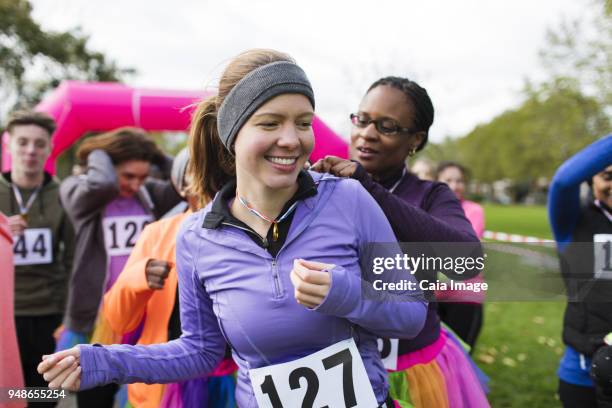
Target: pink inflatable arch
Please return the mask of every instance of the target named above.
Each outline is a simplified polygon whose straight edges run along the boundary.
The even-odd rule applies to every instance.
[[[191,111],[196,107],[194,103],[211,94],[206,92],[147,89],[133,88],[119,83],[92,83],[76,81],[63,81],[55,91],[36,106],[35,110],[48,113],[56,119],[58,126],[53,136],[53,151],[46,165],[46,170],[54,174],[56,158],[87,132],[92,131],[107,131],[123,126],[135,126],[150,131],[186,131],[189,127]],[[347,157],[347,144],[317,117],[314,123],[314,130],[316,141],[311,160],[316,160],[328,154]],[[5,132],[2,139],[3,144],[2,155],[2,171],[10,170],[10,158],[7,147],[8,136]]]

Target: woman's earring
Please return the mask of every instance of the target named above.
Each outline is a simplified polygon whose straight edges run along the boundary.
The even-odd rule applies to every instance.
[[[416,152],[416,148],[412,148],[409,152],[408,154],[410,157],[414,156]]]

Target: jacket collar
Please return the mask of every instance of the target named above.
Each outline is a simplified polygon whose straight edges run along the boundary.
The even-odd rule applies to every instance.
[[[391,175],[384,179],[380,179],[379,182],[385,189],[389,189],[404,177],[404,172],[405,166],[402,166],[394,171]]]
[[[206,215],[202,227],[208,229],[216,229],[224,222],[229,222],[238,226],[247,227],[244,223],[233,216],[230,211],[228,204],[229,200],[235,197],[236,187],[236,180],[234,179],[224,185],[214,199],[212,203],[210,211]],[[309,172],[303,169],[299,174],[297,179],[298,185],[298,189],[291,199],[286,203],[281,211],[281,215],[292,205],[297,201],[312,197],[317,194],[317,186]]]
[[[46,171],[44,171],[44,176],[42,186],[43,188],[53,180],[53,176],[49,173]],[[12,184],[12,174],[9,170],[8,172],[2,173],[2,176],[6,181],[9,185]]]

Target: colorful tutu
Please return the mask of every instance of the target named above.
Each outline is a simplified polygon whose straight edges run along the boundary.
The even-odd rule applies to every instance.
[[[432,344],[422,349],[398,357],[398,370],[389,373],[390,396],[403,408],[481,408],[490,406],[485,395],[487,378],[473,363],[458,339],[446,330],[442,328],[439,338]]]
[[[179,383],[174,383],[166,385],[159,408],[182,408],[195,407],[218,408],[236,408],[235,393],[235,379],[232,374],[224,376],[213,376],[206,378],[199,378]]]
[[[234,375],[226,375],[224,376],[215,376],[209,377],[208,389],[209,397],[209,408],[234,408],[237,406],[235,396],[236,381]]]

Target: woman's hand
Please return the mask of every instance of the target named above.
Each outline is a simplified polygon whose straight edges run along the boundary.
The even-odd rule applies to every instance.
[[[320,159],[310,167],[310,171],[311,170],[322,173],[329,173],[334,175],[338,177],[351,177],[355,172],[357,168],[358,164],[355,162],[334,156],[327,156],[323,159]]]
[[[329,272],[335,265],[299,259],[295,259],[293,268],[291,272],[290,277],[295,289],[295,298],[298,303],[310,308],[314,308],[320,305],[326,297],[330,289],[331,279]]]
[[[150,259],[147,263],[145,268],[145,272],[147,283],[150,289],[157,290],[163,289],[165,281],[168,276],[173,264],[163,260],[154,259]]]
[[[27,223],[24,218],[20,215],[12,215],[14,216],[7,217],[8,225],[11,232],[13,236],[19,236],[23,235],[24,231],[27,227]]]
[[[55,353],[51,355],[43,355],[43,360],[38,366],[37,370],[49,384],[49,388],[54,389],[63,389],[71,391],[78,391],[80,387],[81,374],[80,357],[80,351],[77,345],[75,347]]]

